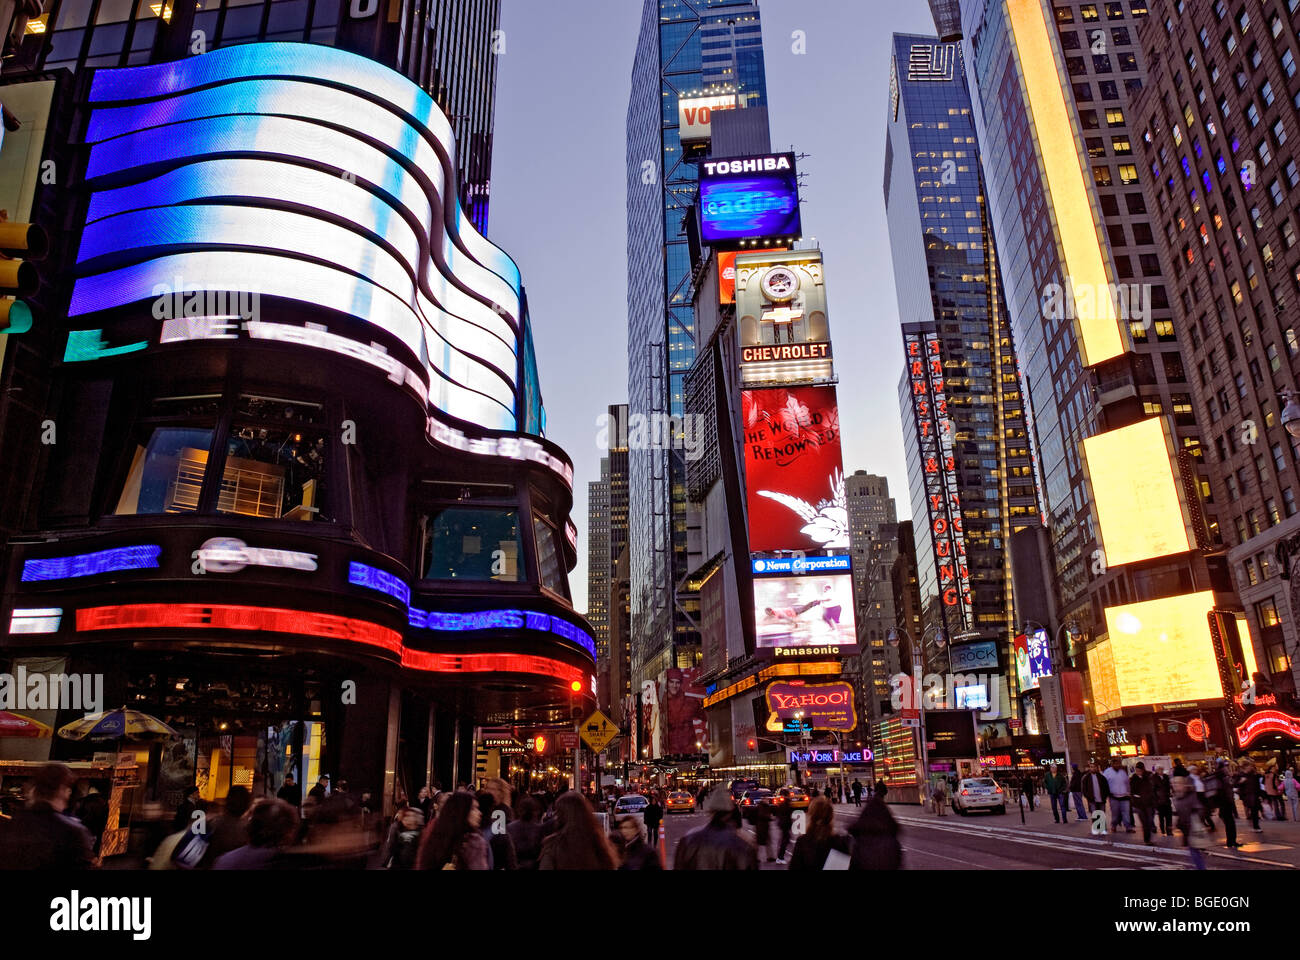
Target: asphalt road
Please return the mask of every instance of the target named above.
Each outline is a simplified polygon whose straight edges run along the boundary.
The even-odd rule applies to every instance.
[[[905,870],[1097,870],[1101,869],[1146,870],[1187,869],[1191,864],[1185,851],[1169,841],[1163,852],[1126,844],[1112,845],[1085,835],[1083,825],[1026,831],[1018,824],[1005,823],[1008,818],[946,816],[940,819],[914,808],[891,808],[901,823]],[[670,870],[676,842],[690,830],[702,825],[707,818],[701,813],[667,815],[660,842],[666,865]],[[1209,859],[1210,869],[1277,869],[1287,866],[1259,857],[1214,856]],[[836,809],[836,829],[844,832],[858,813],[849,805]],[[762,870],[784,870],[784,864],[761,862]],[[746,833],[752,837],[752,828],[745,826]]]

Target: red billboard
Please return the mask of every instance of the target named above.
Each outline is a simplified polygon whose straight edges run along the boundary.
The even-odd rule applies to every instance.
[[[804,386],[743,391],[742,396],[750,551],[848,549],[849,541],[836,392],[834,386]]]

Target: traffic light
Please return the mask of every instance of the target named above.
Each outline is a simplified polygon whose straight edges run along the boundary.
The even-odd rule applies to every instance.
[[[32,311],[25,299],[36,293],[40,286],[40,275],[31,262],[41,260],[48,252],[48,239],[43,228],[35,224],[16,222],[0,222],[0,333],[12,334],[26,332],[32,326]]]
[[[545,753],[548,741],[546,737],[542,735],[537,735],[534,740],[534,749],[536,753],[541,754]]]
[[[754,738],[749,738],[747,741],[747,748],[749,752],[756,752],[757,746],[757,740]]]

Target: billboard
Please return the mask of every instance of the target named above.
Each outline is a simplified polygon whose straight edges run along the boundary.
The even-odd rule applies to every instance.
[[[771,712],[781,720],[790,720],[801,714],[804,721],[814,730],[850,731],[855,729],[857,720],[854,705],[854,692],[852,684],[842,681],[826,684],[806,684],[795,681],[778,681],[770,684],[765,691],[766,701]]]
[[[808,386],[742,391],[742,408],[750,551],[846,549],[850,546],[841,453],[839,414],[834,386]]]
[[[709,731],[703,704],[705,694],[702,686],[694,682],[698,672],[695,668],[670,668],[660,675],[656,700],[656,732],[654,757],[691,755],[709,751]]]
[[[699,194],[701,238],[708,245],[723,244],[751,239],[798,239],[801,235],[798,185],[793,152],[778,154],[703,161],[700,165]]]
[[[930,745],[928,750],[930,759],[957,759],[974,757],[977,753],[974,714],[969,710],[926,710],[925,715],[925,732]]]
[[[996,641],[978,641],[978,642],[950,645],[950,669],[955,673],[969,673],[979,671],[997,671],[999,667],[998,645]]]
[[[735,302],[736,267],[735,263],[736,257],[742,253],[769,253],[782,252],[782,248],[765,248],[741,251],[735,250],[718,252],[719,278],[719,304],[731,304]]]
[[[1020,692],[1039,688],[1041,679],[1052,674],[1050,643],[1045,630],[1040,629],[1029,634],[1022,634],[1015,636],[1013,646]]]
[[[851,574],[763,578],[754,581],[757,649],[771,653],[783,648],[811,648],[838,647],[841,654],[852,653],[857,649]]]
[[[1099,524],[1098,536],[1108,566],[1115,566],[1193,550],[1178,483],[1172,463],[1172,441],[1165,419],[1156,417],[1083,439],[1082,448]]]
[[[678,98],[678,111],[679,139],[681,143],[686,144],[711,140],[711,115],[715,112],[736,109],[736,94],[727,94],[706,97]]]
[[[1109,703],[1111,709],[1140,705],[1222,699],[1224,693],[1208,619],[1214,604],[1213,591],[1205,591],[1155,600],[1104,608],[1119,703]]]

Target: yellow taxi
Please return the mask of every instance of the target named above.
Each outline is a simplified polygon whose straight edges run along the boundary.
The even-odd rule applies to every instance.
[[[674,791],[669,793],[664,806],[666,813],[685,812],[693,812],[695,808],[695,798],[689,793],[685,791]]]
[[[790,809],[801,810],[807,810],[810,804],[810,797],[803,788],[795,786],[789,786],[781,788],[789,794],[788,803]],[[778,791],[772,802],[777,806],[787,802],[781,795],[781,791]]]

